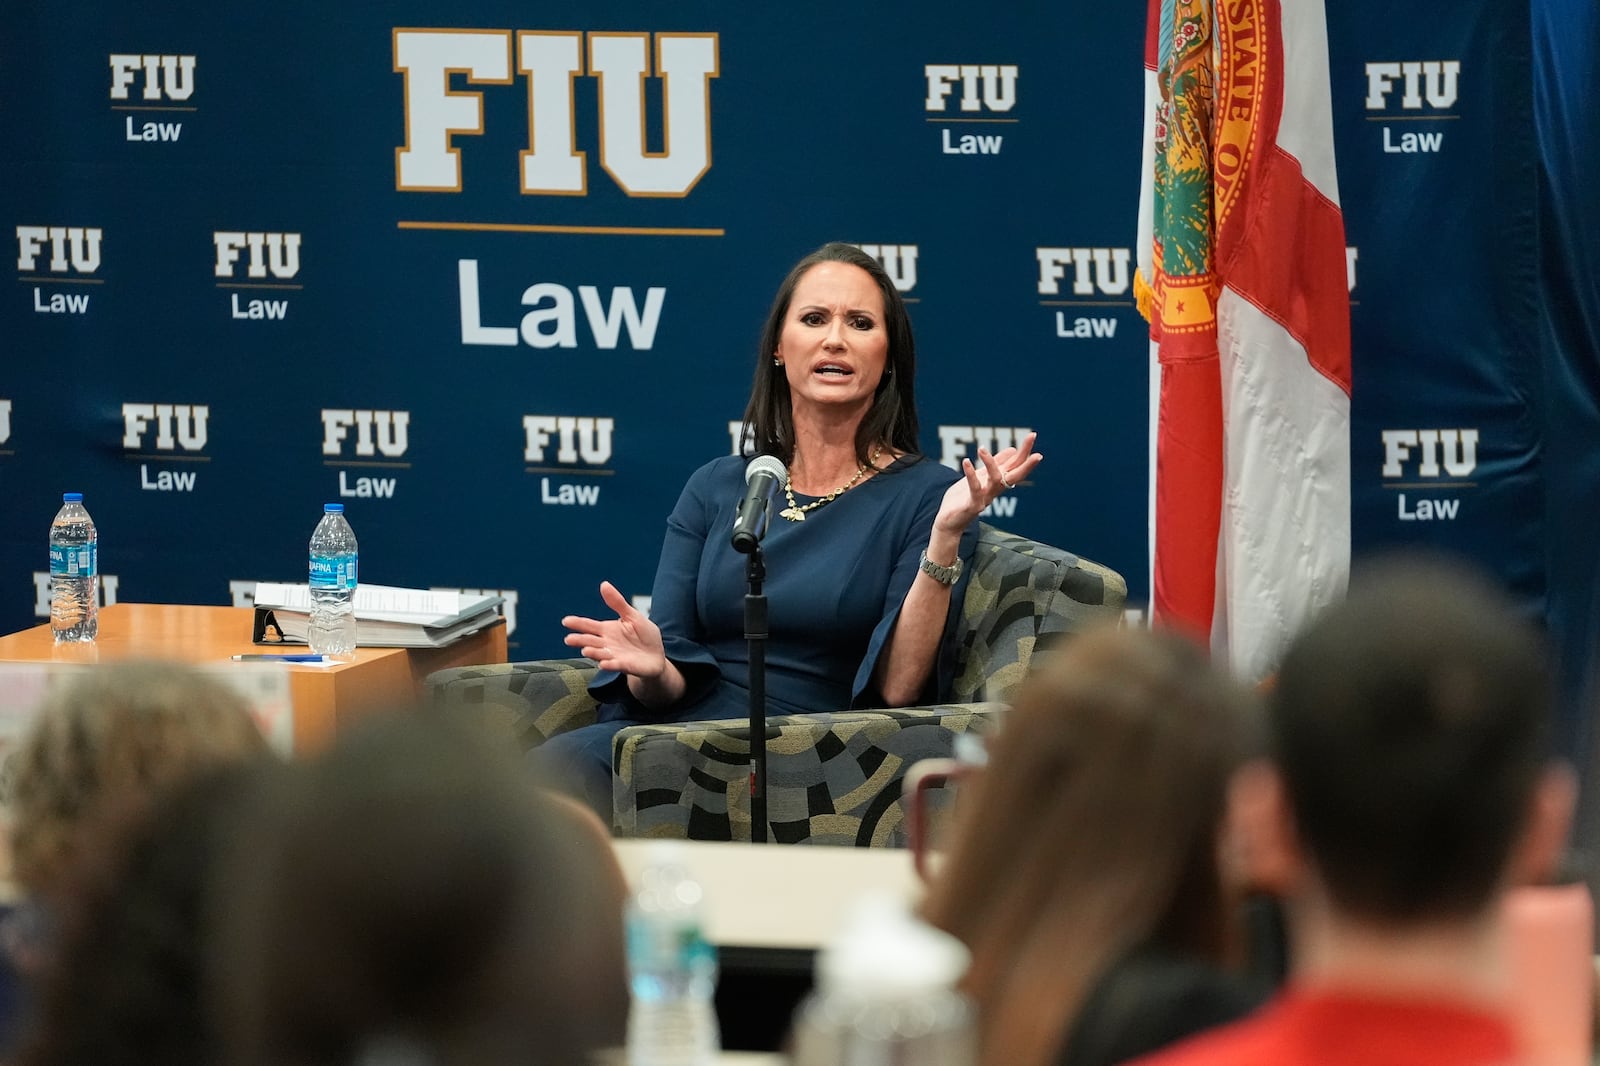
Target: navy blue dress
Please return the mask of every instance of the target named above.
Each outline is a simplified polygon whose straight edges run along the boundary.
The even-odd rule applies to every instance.
[[[924,457],[908,455],[795,523],[776,515],[787,504],[779,494],[764,542],[769,631],[766,653],[767,714],[778,715],[884,706],[873,686],[873,672],[914,578],[942,498],[959,474]],[[731,548],[730,537],[744,482],[745,458],[729,455],[705,464],[690,477],[670,518],[652,593],[650,617],[661,629],[666,653],[687,680],[686,694],[673,706],[653,711],[632,698],[625,675],[601,670],[589,690],[601,703],[596,724],[559,735],[535,750],[536,759],[611,820],[611,739],[628,724],[739,718],[748,716],[748,649],[743,626],[743,598],[747,590],[746,557]],[[937,664],[916,703],[938,702],[947,694],[955,669],[954,631],[967,578],[966,569],[955,587]],[[976,521],[963,535],[958,555],[968,564],[976,547]],[[795,494],[801,506],[816,499]]]

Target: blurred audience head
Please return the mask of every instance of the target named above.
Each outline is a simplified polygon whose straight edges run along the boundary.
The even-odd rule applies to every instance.
[[[961,938],[974,953],[968,986],[985,1017],[985,1062],[1052,1062],[1092,982],[1123,953],[1150,942],[1199,960],[1221,960],[1229,949],[1229,910],[1217,860],[1228,777],[1244,756],[1256,710],[1249,694],[1212,669],[1202,651],[1181,637],[1145,631],[1106,629],[1084,633],[1036,663],[991,744],[988,765],[962,804],[947,861],[934,880],[924,913],[932,922]]]
[[[583,1062],[594,1048],[620,1045],[628,1006],[621,938],[622,881],[604,836],[581,821],[581,812],[537,789],[519,760],[506,750],[433,714],[404,714],[371,720],[318,759],[292,768],[278,792],[231,849],[218,893],[215,982],[228,1062],[243,1066],[340,1064]]]
[[[159,792],[214,768],[264,754],[267,747],[243,697],[223,682],[187,666],[172,663],[134,662],[97,666],[63,682],[48,697],[30,731],[8,765],[13,877],[25,891],[48,897],[72,863],[82,825],[149,803]]]
[[[1278,775],[1263,787],[1278,790],[1278,850],[1292,856],[1285,867],[1313,880],[1334,909],[1369,925],[1392,926],[1473,918],[1485,912],[1511,878],[1547,872],[1560,854],[1571,804],[1572,779],[1550,763],[1551,691],[1542,640],[1503,592],[1474,572],[1439,560],[1397,557],[1358,570],[1347,599],[1324,612],[1296,639],[1282,664],[1270,702],[1270,740]]]
[[[163,792],[143,811],[127,810],[83,827],[77,858],[58,901],[55,946],[37,973],[33,1015],[23,1029],[20,1053],[7,1060],[17,1066],[131,1066],[152,1062],[170,1066],[211,1066],[218,1061],[217,1031],[202,991],[210,890],[217,856],[274,769],[271,763],[229,766],[206,771]]]

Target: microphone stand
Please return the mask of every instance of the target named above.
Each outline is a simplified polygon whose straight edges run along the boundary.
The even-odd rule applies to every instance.
[[[747,556],[748,591],[744,599],[744,620],[749,662],[749,694],[751,843],[767,843],[767,790],[765,648],[768,635],[767,600],[763,590],[765,570],[761,548],[757,542]]]

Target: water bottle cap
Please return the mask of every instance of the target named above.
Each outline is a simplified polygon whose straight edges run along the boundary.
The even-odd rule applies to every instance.
[[[83,494],[78,492],[68,492],[63,494],[63,502],[68,503],[81,502],[83,499]]]
[[[970,964],[970,953],[959,940],[915,918],[901,898],[881,893],[865,895],[855,903],[839,936],[824,948],[817,961],[818,984],[826,990],[867,997],[888,996],[953,988]]]
[[[342,514],[346,507],[341,503],[327,503],[324,507],[324,514]]]

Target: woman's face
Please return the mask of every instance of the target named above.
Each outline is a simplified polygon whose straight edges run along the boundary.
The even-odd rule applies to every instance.
[[[782,364],[796,411],[811,405],[823,407],[859,407],[863,413],[869,408],[888,361],[888,339],[882,295],[872,277],[861,268],[847,263],[823,262],[809,269],[797,283],[783,323],[776,355]]]

